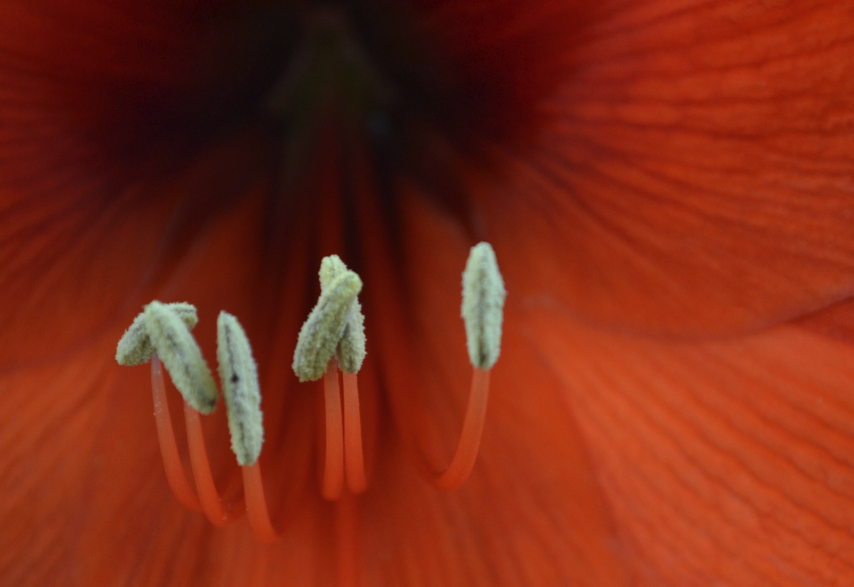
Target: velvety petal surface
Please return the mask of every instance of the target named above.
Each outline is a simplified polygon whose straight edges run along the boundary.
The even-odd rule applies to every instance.
[[[752,3],[726,0],[669,2],[610,2],[608,15],[585,31],[583,45],[574,52],[571,73],[544,109],[553,119],[534,154],[497,149],[495,168],[487,179],[474,180],[483,235],[508,257],[507,269],[528,299],[551,297],[583,321],[613,329],[693,337],[751,331],[825,306],[851,295],[854,284],[854,185],[851,178],[854,119],[854,8],[839,2]]]
[[[707,585],[712,580],[731,586],[766,585],[849,585],[854,563],[854,400],[852,396],[854,347],[848,342],[799,324],[784,324],[754,335],[711,342],[664,342],[592,330],[558,309],[537,305],[527,313],[533,326],[533,338],[563,382],[565,402],[573,409],[626,551],[625,556],[637,585]]]

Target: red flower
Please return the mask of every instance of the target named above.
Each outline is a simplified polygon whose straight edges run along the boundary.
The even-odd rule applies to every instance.
[[[0,357],[0,487],[0,577],[10,585],[262,584],[329,585],[356,572],[365,585],[845,585],[854,582],[854,315],[848,300],[854,290],[854,9],[841,2],[617,1],[593,12],[582,2],[426,0],[403,12],[396,3],[349,2],[328,25],[308,3],[210,5],[54,0],[0,5]],[[262,459],[275,520],[284,503],[298,503],[282,541],[259,546],[244,522],[221,530],[176,503],[162,472],[145,369],[118,369],[114,343],[144,303],[156,299],[194,302],[201,310],[197,338],[211,358],[216,313],[222,308],[241,318],[259,359],[267,436]],[[361,383],[372,481],[365,495],[332,505],[321,498],[316,479],[318,390],[297,384],[289,368],[297,331],[316,292],[316,261],[335,251],[362,274],[369,351]],[[502,356],[496,366],[480,458],[468,483],[455,494],[437,493],[420,479],[418,463],[446,463],[459,436],[469,373],[459,309],[459,278],[469,245],[487,239],[495,248],[508,288]],[[219,489],[234,496],[240,485],[221,411],[206,422],[205,435]]]

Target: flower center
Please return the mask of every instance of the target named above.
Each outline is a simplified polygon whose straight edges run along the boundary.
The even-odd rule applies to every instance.
[[[378,117],[391,106],[394,99],[394,91],[391,84],[375,66],[358,41],[343,10],[333,6],[323,6],[312,9],[304,18],[302,37],[292,56],[286,73],[267,95],[265,105],[272,114],[286,122],[291,135],[301,138],[307,137],[307,131],[314,132],[333,115],[341,123],[354,128],[362,126],[374,115]]]

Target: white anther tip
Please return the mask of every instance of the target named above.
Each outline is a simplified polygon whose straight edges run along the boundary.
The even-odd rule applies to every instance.
[[[234,316],[223,311],[219,315],[217,323],[218,331],[218,345],[217,352],[220,378],[226,405],[232,448],[241,466],[251,465],[257,461],[263,445],[263,416],[260,405],[261,397],[256,366],[249,341],[242,327]]]
[[[490,369],[499,357],[502,332],[503,310],[506,293],[503,280],[499,271],[494,251],[488,243],[482,242],[472,248],[463,275],[462,309],[461,313],[465,323],[469,356],[473,366],[483,369]]]

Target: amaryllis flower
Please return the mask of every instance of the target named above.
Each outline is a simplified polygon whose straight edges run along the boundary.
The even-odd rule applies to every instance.
[[[646,0],[604,2],[429,0],[402,2],[86,2],[79,0],[9,0],[0,5],[0,481],[0,583],[7,585],[672,585],[851,585],[854,578],[854,275],[854,8],[840,1]],[[116,366],[115,343],[143,305],[154,299],[197,305],[195,336],[208,360],[215,358],[216,316],[221,309],[239,318],[252,344],[260,377],[266,438],[260,460],[272,521],[284,529],[280,541],[261,545],[244,521],[219,529],[177,502],[162,470],[147,369]],[[322,390],[297,381],[290,367],[300,325],[317,297],[319,259],[335,253],[361,276],[368,354],[359,378],[369,488],[330,502],[320,494]],[[494,369],[480,453],[469,480],[456,492],[437,492],[423,476],[447,465],[459,437],[471,375],[460,312],[460,276],[470,247],[481,240],[493,244],[507,288],[501,356]],[[204,435],[217,487],[226,501],[242,494],[241,475],[230,449],[224,408],[204,420]],[[179,448],[186,455],[183,430],[176,416]]]

